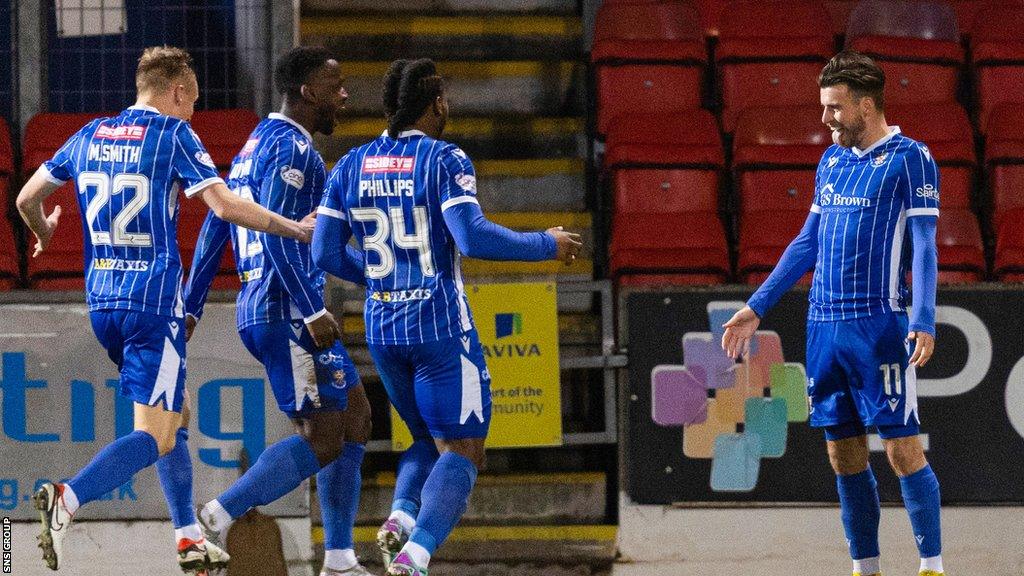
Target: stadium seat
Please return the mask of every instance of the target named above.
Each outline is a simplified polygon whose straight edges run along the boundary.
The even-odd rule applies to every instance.
[[[730,269],[728,248],[724,228],[716,213],[701,211],[664,214],[653,217],[649,214],[627,213],[615,215],[612,230],[613,234],[610,253],[611,267],[614,276],[642,273],[663,274],[697,274],[704,278],[712,277],[723,283],[728,277]]]
[[[971,38],[977,26],[982,24],[981,13],[992,7],[1001,6],[1016,6],[1024,4],[1023,0],[948,0],[955,12],[959,31],[962,39],[967,40]]]
[[[824,0],[823,3],[831,19],[833,35],[837,37],[844,35],[846,30],[848,20],[851,13],[858,0]]]
[[[1010,103],[1002,103],[993,110],[989,120],[990,128],[986,141],[985,159],[987,172],[987,180],[992,197],[992,215],[993,229],[999,231],[1004,216],[1008,211],[1024,207],[1024,110],[1018,105]]]
[[[0,117],[0,290],[9,290],[17,284],[20,275],[19,256],[14,225],[16,216],[12,210],[12,192],[11,187],[14,170],[13,157],[13,149],[11,145],[9,129],[4,119]]]
[[[815,172],[822,154],[831,142],[827,131],[820,121],[820,108],[813,106],[797,107],[749,108],[740,115],[734,139],[733,163],[739,212],[738,257],[737,274],[746,283],[759,283],[775,265],[785,248],[802,227],[814,198]],[[810,280],[809,275],[803,279],[804,284]]]
[[[227,109],[219,110],[195,111],[190,123],[211,156],[218,170],[225,171],[230,167],[231,162],[244,145],[249,136],[261,119],[250,109]]]
[[[701,104],[701,85],[707,58],[698,11],[689,1],[654,4],[605,4],[597,12],[591,60],[595,67],[597,94],[597,129],[600,134],[605,134],[611,121],[618,115],[648,112],[661,113],[699,108]]]
[[[829,17],[822,4],[811,0],[795,0],[783,2],[764,2],[757,0],[737,0],[729,3],[723,13],[719,41],[715,54],[718,72],[717,81],[722,99],[722,124],[725,132],[731,133],[740,112],[747,107],[805,104],[816,104],[819,100],[816,79],[823,65],[833,54],[833,39],[829,25]]]
[[[1000,102],[1016,102],[1018,106],[1024,104],[1024,93],[1021,89],[1024,84],[1024,4],[1013,6],[998,4],[978,13],[972,39],[972,66],[976,96],[979,129],[985,134],[989,115]]]
[[[724,157],[721,140],[714,117],[711,113],[703,110],[690,111],[664,114],[636,114],[617,119],[611,123],[608,131],[603,162],[606,171],[625,167],[648,166],[690,166],[714,169],[724,167]]]
[[[846,36],[847,47],[863,52],[875,59],[885,72],[886,78],[886,104],[913,104],[955,101],[959,71],[964,59],[955,14],[951,6],[943,2],[923,0],[862,0],[851,13]]]
[[[1003,219],[998,229],[995,256],[994,272],[1000,280],[1018,282],[1024,281],[1024,208],[1017,208],[1007,212],[1007,217]]]
[[[943,209],[968,209],[972,207],[971,194],[974,184],[977,164],[973,139],[973,131],[966,114],[958,103],[951,102],[943,104],[907,105],[886,107],[886,120],[891,125],[899,125],[903,134],[926,145],[940,167],[941,193],[941,204]]]
[[[43,205],[48,214],[59,203],[63,209],[60,222],[46,251],[37,258],[30,257],[34,238],[27,238],[28,250],[28,277],[33,287],[48,290],[81,290],[84,286],[84,251],[82,219],[73,183],[69,182],[54,193]],[[26,126],[22,159],[23,178],[29,178],[43,162],[50,159],[61,146],[82,127],[96,118],[115,114],[78,114],[42,113],[31,118]]]
[[[958,209],[943,210],[938,222],[936,238],[938,253],[939,280],[943,282],[977,282],[983,280],[986,268],[980,228],[976,217],[970,210]]]
[[[727,5],[729,0],[693,0],[699,12],[704,34],[706,37],[718,37],[720,32],[720,24],[722,15]]]

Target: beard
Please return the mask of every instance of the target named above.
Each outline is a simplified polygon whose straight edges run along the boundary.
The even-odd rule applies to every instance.
[[[856,118],[848,124],[838,124],[839,131],[831,126],[832,130],[832,139],[834,143],[845,148],[851,148],[859,143],[866,129],[866,124],[862,118]]]

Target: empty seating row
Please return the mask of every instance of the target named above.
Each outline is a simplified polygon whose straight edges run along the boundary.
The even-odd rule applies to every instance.
[[[61,221],[46,252],[35,258],[27,258],[27,280],[32,287],[51,290],[79,290],[84,286],[83,265],[85,258],[80,210],[71,182],[56,191],[43,205],[48,214],[58,203],[62,208]],[[190,122],[220,171],[225,174],[233,158],[258,122],[258,117],[250,110],[196,111]],[[26,126],[22,159],[22,178],[27,179],[44,162],[51,158],[58,148],[80,128],[95,118],[110,114],[66,114],[44,113],[32,117]],[[178,236],[181,258],[186,270],[190,266],[199,232],[208,210],[201,200],[179,202]],[[216,288],[237,287],[238,283],[231,254],[226,251],[215,284]],[[18,278],[17,251],[13,242],[9,251],[5,249],[0,257],[0,279],[6,276],[9,265],[5,258],[9,255],[15,262],[11,283]],[[4,165],[0,159],[0,193],[5,193],[9,178],[5,178]],[[12,227],[2,226],[0,232],[0,249],[7,242]],[[3,158],[3,141],[0,137],[0,158]]]
[[[721,102],[723,131],[732,133],[738,113],[749,106],[817,104],[816,76],[835,49],[830,28],[821,24],[830,18],[822,2],[813,0],[761,1],[732,0],[722,14],[714,57],[710,59],[703,38],[698,5],[685,0],[642,3],[614,2],[603,5],[597,16],[591,59],[594,65],[597,91],[597,132],[605,135],[614,116],[636,112],[668,112],[700,108],[705,75],[710,75],[713,62],[715,91]],[[953,7],[941,1],[861,0],[852,11],[846,33],[847,46],[871,55],[887,73],[886,100],[892,105],[955,102],[965,57]],[[976,90],[979,125],[984,132],[988,112],[999,102],[1024,100],[1019,87],[1024,79],[1024,5],[998,1],[977,15],[972,38],[973,65],[971,77]]]
[[[772,269],[786,246],[801,228],[813,199],[815,172],[823,150],[831,143],[827,130],[820,124],[818,107],[751,108],[741,113],[733,143],[731,168],[734,193],[722,195],[724,164],[720,138],[710,112],[696,111],[620,118],[611,124],[604,161],[605,175],[614,199],[610,267],[614,275],[657,274],[676,283],[723,281],[730,276],[729,244],[722,217],[736,226],[736,277],[747,282],[758,282]],[[985,207],[971,196],[978,173],[970,125],[958,104],[890,108],[887,113],[890,122],[928,145],[940,168],[943,210],[938,232],[940,281],[981,281],[987,274],[981,227],[974,211]],[[1016,226],[1024,225],[1018,215],[1024,212],[1024,114],[1008,104],[995,112],[986,160],[993,189],[993,222],[998,242],[994,271],[1000,275],[1024,271],[1024,260],[1012,260],[1021,254]],[[719,206],[719,197],[731,198],[727,206]]]

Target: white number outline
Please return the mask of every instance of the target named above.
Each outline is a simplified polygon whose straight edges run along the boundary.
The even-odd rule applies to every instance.
[[[263,252],[263,246],[259,238],[258,234],[242,226],[234,225],[236,230],[236,237],[234,240],[239,254],[239,258],[242,259],[253,257]],[[255,202],[250,186],[241,186],[233,190],[235,194],[244,199]]]
[[[152,247],[152,234],[140,232],[128,232],[127,227],[149,203],[151,198],[151,188],[149,179],[145,175],[128,173],[118,174],[111,179],[107,173],[90,171],[79,174],[77,181],[79,191],[86,192],[89,186],[96,187],[96,195],[91,198],[86,208],[86,219],[93,245],[105,245],[139,247]],[[103,207],[110,202],[112,194],[122,194],[127,188],[135,189],[135,196],[123,206],[120,212],[110,220],[110,231],[97,230],[98,216]]]
[[[371,279],[385,278],[395,271],[395,254],[388,242],[394,230],[393,241],[397,247],[417,251],[422,274],[427,277],[433,277],[436,273],[433,263],[426,207],[416,206],[413,210],[413,233],[407,231],[403,208],[399,207],[390,207],[390,222],[387,213],[380,209],[373,207],[353,208],[349,210],[352,219],[363,223],[373,223],[375,227],[372,234],[363,237],[363,250],[377,253],[381,263],[366,266],[366,276]]]
[[[903,393],[901,363],[893,363],[891,364],[883,364],[879,366],[879,370],[883,372],[884,384],[884,391],[886,396],[893,396],[892,389],[893,379],[895,382],[895,395],[899,396]]]

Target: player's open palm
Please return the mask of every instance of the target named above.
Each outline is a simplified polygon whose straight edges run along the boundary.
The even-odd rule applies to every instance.
[[[578,234],[564,231],[563,227],[559,226],[547,230],[547,234],[551,235],[556,240],[556,254],[555,259],[563,262],[568,265],[575,261],[583,246],[581,236]]]
[[[761,320],[748,305],[737,311],[731,319],[723,325],[725,329],[722,339],[722,346],[728,356],[734,359],[745,353],[749,348],[749,342],[759,326]]]
[[[326,313],[306,325],[317,347],[321,349],[329,348],[333,343],[341,338],[341,332],[334,315],[327,311]]]
[[[33,257],[37,256],[47,248],[52,237],[53,233],[57,226],[61,212],[61,206],[57,205],[49,216],[45,218],[46,228],[43,236],[37,235],[37,241],[34,247]]]

